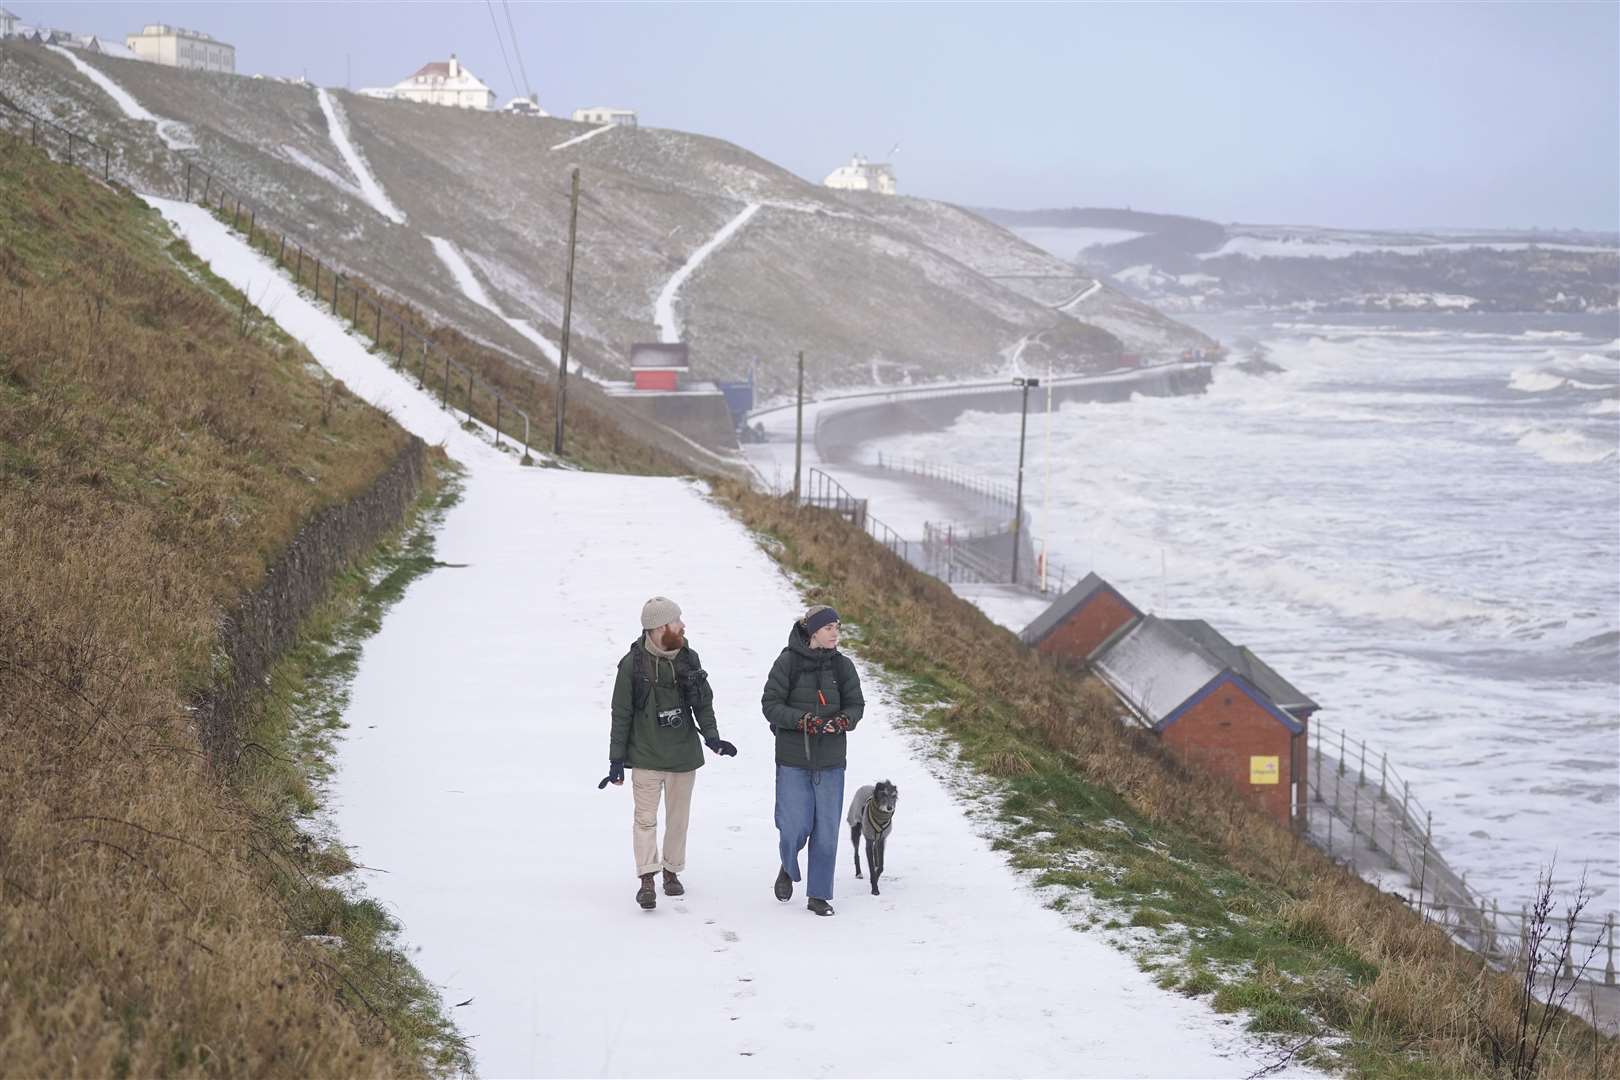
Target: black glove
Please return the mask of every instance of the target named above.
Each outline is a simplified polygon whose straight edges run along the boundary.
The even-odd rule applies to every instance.
[[[737,748],[731,742],[716,738],[706,740],[706,744],[711,751],[721,756],[736,756],[737,752]]]
[[[610,783],[621,786],[623,782],[624,764],[623,760],[610,760],[610,767],[609,774],[598,784],[598,789],[602,790]]]

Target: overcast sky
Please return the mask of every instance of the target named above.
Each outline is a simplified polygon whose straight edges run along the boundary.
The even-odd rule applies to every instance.
[[[1382,227],[1464,225],[1620,228],[1620,4],[926,4],[709,4],[509,3],[516,57],[502,0],[463,3],[51,2],[0,0],[25,21],[117,36],[156,20],[201,29],[236,45],[238,72],[298,75],[329,86],[388,85],[453,51],[506,101],[527,77],[545,109],[557,114],[598,103],[635,108],[643,124],[720,135],[818,182],[853,152],[894,160],[901,191],[973,205],[1006,207],[1123,206],[1246,222]]]

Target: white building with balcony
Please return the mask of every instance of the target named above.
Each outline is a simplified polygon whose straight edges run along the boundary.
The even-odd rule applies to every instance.
[[[204,33],[164,24],[148,24],[140,33],[127,35],[125,45],[139,59],[178,68],[228,73],[235,73],[235,48]]]
[[[636,112],[632,110],[609,107],[593,107],[573,110],[572,118],[575,122],[632,127],[638,127],[638,120]]]
[[[892,165],[885,163],[871,163],[863,155],[855,154],[849,163],[840,167],[826,177],[824,186],[840,190],[869,191],[893,196],[897,191]]]
[[[496,93],[461,64],[453,52],[447,62],[428,62],[412,75],[389,88],[371,88],[358,91],[367,96],[424,103],[450,107],[490,110],[496,107]]]

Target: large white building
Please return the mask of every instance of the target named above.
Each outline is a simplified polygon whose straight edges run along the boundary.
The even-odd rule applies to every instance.
[[[234,46],[217,40],[207,34],[164,24],[148,24],[140,33],[127,35],[125,45],[138,59],[180,68],[229,73],[236,71]]]
[[[0,7],[0,38],[9,37],[16,33],[19,23],[18,16]]]
[[[575,122],[638,127],[637,113],[633,110],[609,107],[593,107],[573,110],[572,118]]]
[[[364,95],[453,107],[489,110],[495,108],[496,96],[493,90],[460,64],[456,55],[452,53],[448,62],[428,62],[412,75],[388,88],[365,89],[359,92]]]
[[[871,191],[887,195],[895,195],[897,190],[892,165],[885,163],[870,163],[863,155],[855,154],[849,163],[840,167],[826,177],[823,186],[844,190]]]

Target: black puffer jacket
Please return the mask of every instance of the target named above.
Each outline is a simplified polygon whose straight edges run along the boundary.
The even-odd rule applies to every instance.
[[[864,704],[858,674],[851,659],[834,649],[812,649],[803,628],[796,621],[791,627],[788,642],[772,666],[762,694],[762,712],[776,734],[776,764],[814,769],[845,767],[846,763],[846,735],[842,733],[811,735],[803,731],[800,720],[807,713],[823,718],[845,713],[852,730],[863,716]]]

